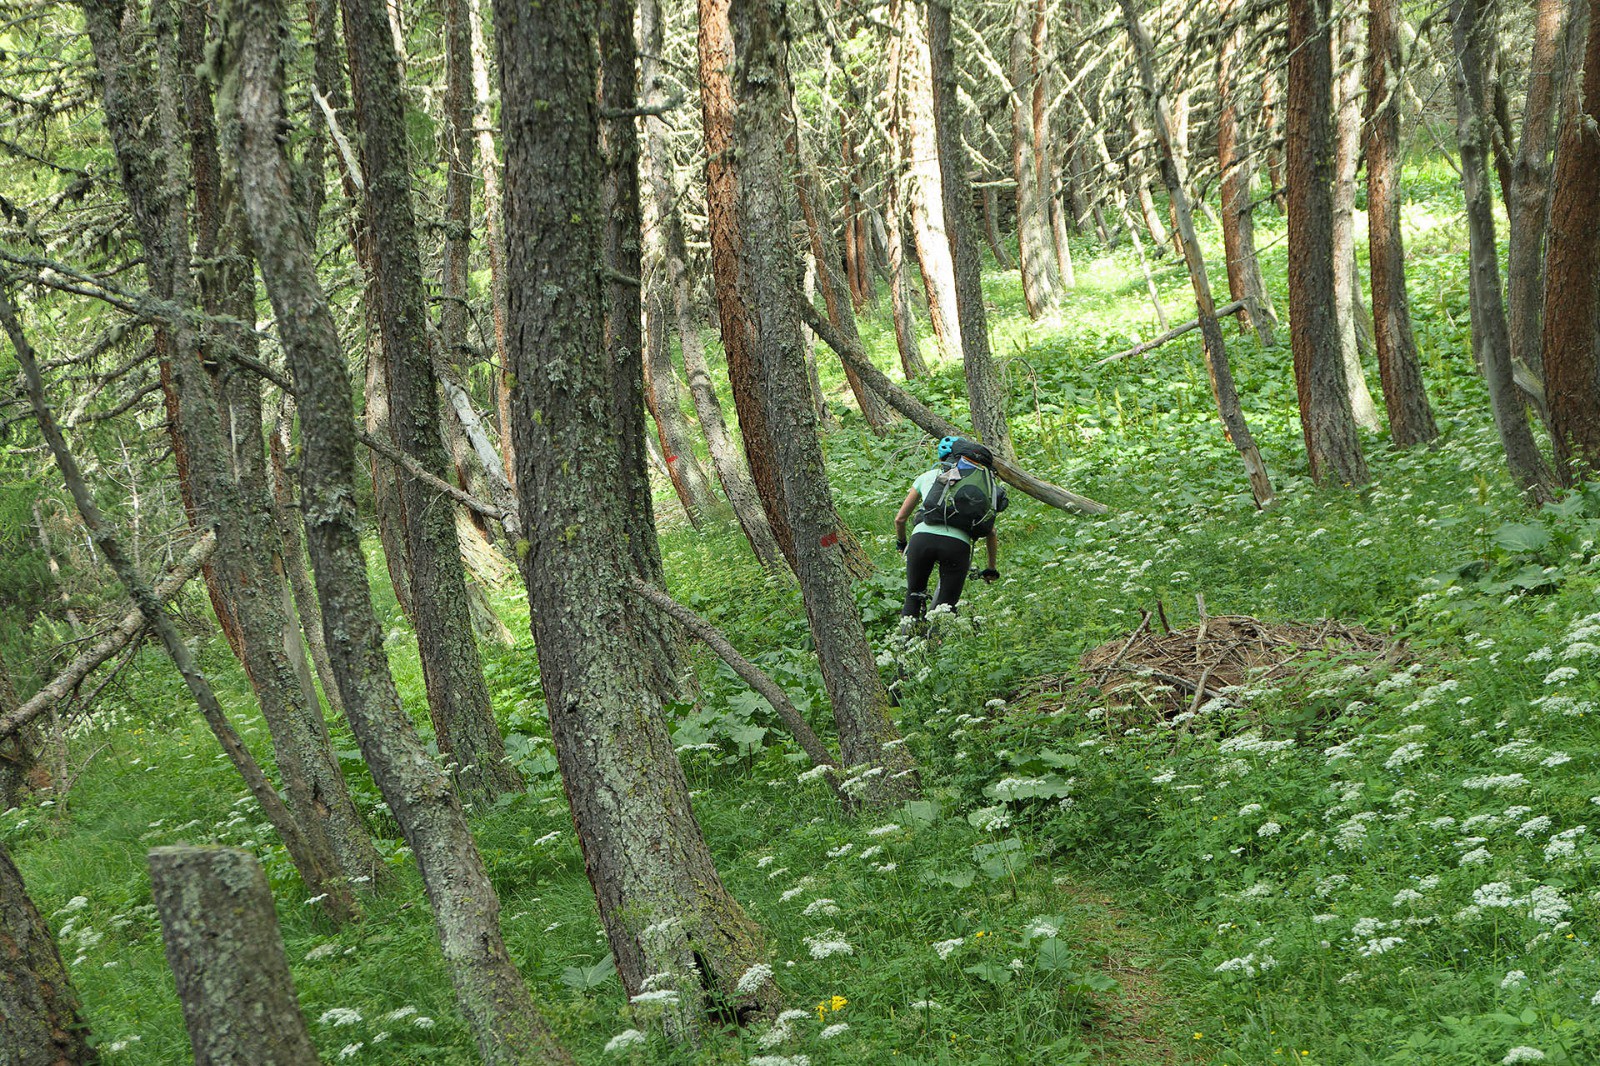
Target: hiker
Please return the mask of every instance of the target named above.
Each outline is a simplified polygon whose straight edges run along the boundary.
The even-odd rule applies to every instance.
[[[906,560],[907,592],[901,616],[921,619],[928,607],[927,585],[935,564],[939,569],[939,581],[933,606],[956,607],[970,568],[974,536],[985,539],[988,566],[978,574],[988,583],[997,580],[998,539],[994,529],[995,516],[1009,504],[1004,487],[993,473],[993,455],[985,445],[960,437],[946,436],[937,444],[938,465],[917,477],[896,516],[897,545]],[[916,524],[908,540],[906,522],[921,502]]]

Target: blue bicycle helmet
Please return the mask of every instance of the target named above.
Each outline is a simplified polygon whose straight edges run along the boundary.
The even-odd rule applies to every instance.
[[[962,442],[964,438],[957,436],[946,436],[939,441],[937,448],[937,457],[942,461],[950,457],[956,446]]]

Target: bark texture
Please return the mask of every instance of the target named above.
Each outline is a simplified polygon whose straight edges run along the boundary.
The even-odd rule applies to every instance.
[[[1398,0],[1370,0],[1368,19],[1369,56],[1364,146],[1366,151],[1370,271],[1375,345],[1393,446],[1405,448],[1434,439],[1438,432],[1424,385],[1411,322],[1405,275],[1405,261],[1401,223],[1402,191],[1401,187],[1400,98],[1404,66]]]
[[[744,304],[755,319],[756,354],[763,373],[763,397],[774,436],[796,548],[796,571],[826,687],[834,709],[845,764],[874,771],[864,782],[867,802],[880,806],[916,793],[915,770],[888,715],[888,701],[851,590],[841,550],[841,523],[836,515],[811,406],[805,402],[808,387],[801,355],[800,266],[784,243],[747,239],[741,248],[739,281]],[[739,213],[749,235],[787,232],[794,214],[781,144],[789,113],[786,6],[778,0],[734,0],[731,15],[736,57],[735,92],[737,102],[734,144],[744,170],[740,187]]]
[[[426,301],[413,211],[402,85],[387,9],[381,0],[341,0],[365,184],[364,212],[372,239],[374,268],[381,279],[379,321],[388,380],[389,415],[395,443],[437,477],[446,477],[449,470],[439,434],[438,393],[425,322]],[[438,747],[455,761],[455,778],[466,796],[480,800],[522,789],[521,776],[509,765],[483,676],[469,611],[466,584],[453,511],[425,484],[407,472],[400,483],[417,639]]]
[[[1360,105],[1358,95],[1361,70],[1358,58],[1359,38],[1354,17],[1343,17],[1337,21],[1335,73],[1335,151],[1333,205],[1333,257],[1334,287],[1340,346],[1352,413],[1359,427],[1374,433],[1382,426],[1364,374],[1359,316],[1360,280],[1355,251],[1355,197],[1361,135]]]
[[[927,11],[927,36],[932,74],[934,123],[937,133],[939,169],[944,197],[944,220],[955,270],[957,300],[968,401],[976,433],[997,455],[1008,459],[1014,456],[1007,416],[1007,399],[1004,379],[991,351],[981,281],[981,256],[964,144],[951,25],[950,0],[929,0]]]
[[[54,935],[29,896],[19,872],[4,845],[0,841],[0,1062],[8,1066],[88,1066],[100,1059],[89,1043],[90,1032],[80,1013],[78,1000],[59,954]]]
[[[1270,348],[1275,342],[1276,315],[1265,285],[1255,247],[1251,186],[1255,169],[1254,154],[1242,144],[1238,111],[1239,51],[1244,45],[1244,29],[1236,0],[1219,0],[1218,12],[1223,21],[1217,61],[1217,150],[1220,179],[1220,211],[1230,295],[1246,304],[1239,321],[1240,329],[1254,329],[1261,344]]]
[[[177,846],[153,848],[148,857],[154,902],[161,920],[166,956],[176,980],[196,1066],[314,1066],[319,1060],[297,998],[279,930],[273,898],[262,869],[250,852],[238,848]]]
[[[1363,485],[1370,479],[1350,407],[1336,319],[1333,269],[1332,144],[1332,59],[1329,0],[1290,0],[1288,8],[1288,89],[1285,149],[1291,343],[1301,422],[1313,480]]]
[[[1574,480],[1600,473],[1600,240],[1595,239],[1600,230],[1600,8],[1590,0],[1582,86],[1577,106],[1565,117],[1557,150],[1546,277],[1543,334],[1543,360],[1557,463],[1561,476]]]
[[[1174,126],[1167,100],[1156,81],[1153,59],[1155,47],[1140,20],[1133,0],[1120,0],[1124,18],[1154,118],[1162,175],[1176,219],[1175,226],[1195,295],[1208,376],[1223,426],[1242,459],[1257,507],[1265,507],[1275,499],[1271,481],[1242,410],[1233,378],[1200,244],[1195,233]]]
[[[713,280],[722,340],[748,468],[773,537],[791,569],[795,566],[794,535],[788,524],[780,474],[776,466],[771,432],[760,397],[759,369],[751,351],[753,340],[748,310],[741,302],[737,283],[743,234],[738,212],[741,178],[732,148],[736,106],[732,86],[733,45],[729,25],[729,0],[699,0],[697,48],[706,154],[706,191]],[[697,388],[695,369],[688,370],[691,389]]]
[[[1031,317],[1037,318],[1059,307],[1063,285],[1050,220],[1050,192],[1045,175],[1040,123],[1035,122],[1034,107],[1035,88],[1039,87],[1039,58],[1035,43],[1036,31],[1043,28],[1035,0],[1014,0],[1009,38],[1008,71],[1012,118],[1012,159],[1016,190],[1016,208],[1021,276],[1025,300]]]
[[[932,87],[933,78],[922,7],[916,0],[892,0],[889,11],[898,49],[898,82],[891,82],[901,141],[899,149],[905,162],[905,192],[934,341],[947,360],[963,357],[963,337],[958,311],[957,281],[947,226],[944,185]]]
[[[1532,435],[1522,397],[1514,383],[1508,326],[1503,303],[1489,173],[1491,132],[1487,112],[1485,50],[1492,46],[1492,21],[1482,19],[1476,0],[1452,0],[1450,7],[1451,34],[1454,51],[1451,81],[1456,103],[1457,129],[1469,240],[1469,287],[1473,342],[1487,384],[1492,412],[1513,479],[1534,499],[1548,496],[1548,473]]]
[[[278,136],[283,124],[282,11],[277,0],[235,0],[223,11],[233,64],[225,82],[232,120],[227,126],[263,279],[271,298],[299,400],[303,443],[302,504],[308,548],[316,576],[325,629],[338,637],[329,647],[347,715],[362,754],[418,865],[435,919],[435,929],[460,1007],[486,1064],[570,1062],[541,1018],[507,952],[498,926],[499,904],[451,783],[430,757],[401,705],[392,679],[371,598],[356,518],[354,416],[348,370],[327,301],[316,279],[313,253],[291,198],[290,170]]]
[[[505,203],[511,356],[517,383],[512,399],[520,497],[528,540],[522,558],[554,744],[589,876],[620,975],[630,996],[642,991],[646,975],[680,995],[669,1017],[676,1032],[693,1039],[720,1003],[733,1015],[775,1007],[777,990],[768,982],[748,993],[737,992],[738,979],[763,957],[760,931],[723,887],[691,808],[688,790],[650,681],[650,658],[625,597],[633,568],[624,540],[638,517],[628,515],[602,335],[602,178],[593,40],[588,12],[566,4],[531,7],[504,0],[496,5],[507,182]]]
[[[679,190],[668,138],[668,126],[661,116],[644,117],[645,153],[651,191],[649,231],[660,244],[662,278],[659,283],[667,289],[687,382],[712,466],[745,535],[762,566],[772,572],[786,565],[749,473],[731,437],[706,363],[704,343],[688,270],[688,253],[679,201]],[[659,0],[640,0],[641,82],[648,105],[658,105],[667,99],[660,57],[664,50],[664,25]]]

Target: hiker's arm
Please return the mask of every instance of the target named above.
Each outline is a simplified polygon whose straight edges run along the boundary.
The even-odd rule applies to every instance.
[[[907,542],[905,526],[921,499],[921,494],[914,486],[908,493],[897,514],[895,520],[896,539],[898,548],[903,552]]]

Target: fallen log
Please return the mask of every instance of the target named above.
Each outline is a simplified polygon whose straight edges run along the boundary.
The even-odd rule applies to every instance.
[[[125,615],[118,625],[93,646],[78,655],[56,676],[18,708],[0,719],[0,738],[10,736],[68,696],[87,675],[127,646],[146,626],[146,618],[137,607]],[[159,601],[171,600],[187,582],[195,577],[216,551],[216,533],[208,529],[189,549],[168,574],[155,585],[154,592]]]
[[[1140,355],[1194,330],[1200,328],[1201,322],[1197,317],[1148,341],[1143,342],[1127,350],[1096,360],[1093,365],[1102,365]],[[1215,308],[1215,316],[1219,319],[1233,315],[1245,309],[1245,301],[1235,301]]]
[[[664,591],[635,576],[630,583],[630,590],[665,614],[677,621],[708,646],[748,685],[766,700],[815,766],[838,768],[837,761],[784,692],[771,678],[738,652],[720,631],[688,608],[678,603]],[[834,784],[834,777],[829,777],[830,784]]]
[[[913,423],[935,438],[964,434],[958,426],[944,418],[893,382],[871,362],[860,347],[847,343],[827,320],[806,300],[800,300],[803,317],[814,333],[830,346],[867,386]],[[1092,514],[1107,513],[1107,506],[1033,476],[1012,463],[996,456],[994,470],[1001,480],[1039,501],[1058,508]]]

